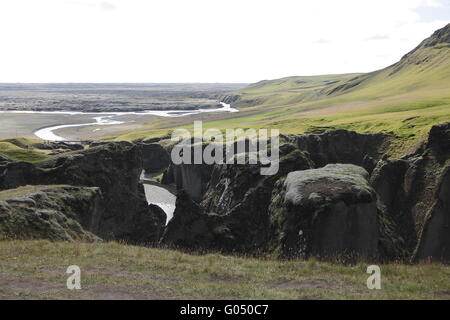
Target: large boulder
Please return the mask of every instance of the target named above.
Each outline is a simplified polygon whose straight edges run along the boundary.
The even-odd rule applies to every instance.
[[[272,247],[283,257],[297,257],[306,258],[312,256],[337,261],[348,261],[357,258],[373,259],[379,257],[379,244],[382,237],[380,230],[381,224],[379,220],[380,210],[377,205],[377,195],[367,182],[368,173],[363,168],[349,164],[330,164],[323,168],[291,172],[286,177],[278,182],[271,201],[270,214],[272,233]]]
[[[99,188],[64,186],[28,186],[0,192],[0,239],[42,239],[72,241],[76,240],[91,241],[98,241],[101,239],[94,235],[98,230],[103,211],[101,204],[103,200]]]

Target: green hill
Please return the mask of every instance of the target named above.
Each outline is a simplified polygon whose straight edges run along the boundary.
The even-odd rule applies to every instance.
[[[238,104],[242,106],[255,105],[283,105],[308,102],[319,100],[325,100],[336,102],[361,100],[365,101],[414,93],[424,97],[431,95],[436,96],[436,93],[447,98],[450,94],[450,24],[437,31],[429,38],[425,40],[416,48],[405,56],[397,63],[384,69],[365,74],[351,74],[302,77],[290,77],[273,80],[260,81],[236,92],[240,97]]]
[[[435,32],[412,51],[404,56],[399,62],[384,69],[365,74],[353,74],[300,77],[291,77],[267,81],[262,81],[235,92],[231,95],[235,101],[233,105],[251,113],[251,117],[243,115],[238,121],[242,126],[278,128],[284,133],[320,132],[328,129],[341,128],[365,133],[374,132],[394,132],[399,138],[390,153],[397,156],[407,151],[424,138],[432,125],[450,120],[450,23],[443,28]],[[215,125],[226,126],[237,121],[217,121]]]
[[[228,115],[204,115],[193,118],[204,120],[204,127],[225,128],[276,128],[286,134],[299,134],[307,132],[320,132],[331,129],[343,128],[363,133],[384,132],[394,133],[398,136],[388,153],[392,156],[399,156],[409,151],[424,139],[432,126],[450,120],[450,23],[425,40],[416,48],[402,58],[399,62],[381,70],[364,74],[346,74],[302,77],[298,76],[272,80],[261,81],[229,94],[223,98],[242,111]],[[192,126],[192,117],[173,119],[162,119],[156,122],[151,121],[143,125],[145,130],[123,131],[110,138],[132,140],[138,138],[146,138],[168,133],[173,128]]]

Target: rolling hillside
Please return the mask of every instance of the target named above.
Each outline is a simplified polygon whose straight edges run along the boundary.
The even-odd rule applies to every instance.
[[[397,138],[392,145],[392,149],[387,151],[390,156],[399,156],[410,151],[425,138],[432,125],[450,121],[450,23],[425,40],[398,62],[384,69],[365,74],[353,74],[295,77],[261,81],[222,97],[225,101],[240,109],[241,112],[225,116],[209,115],[193,116],[194,120],[204,120],[204,127],[225,128],[276,128],[285,134],[299,134],[307,132],[321,132],[331,129],[343,128],[363,133],[386,132],[395,134]],[[182,127],[187,128],[192,126],[193,118],[187,117],[183,119],[163,119],[157,122],[151,121],[140,124],[140,128],[125,129],[109,139],[122,140],[132,140],[138,138],[146,138],[168,134],[174,128]]]
[[[384,69],[366,74],[352,74],[299,77],[290,77],[273,80],[261,81],[235,92],[240,97],[238,105],[242,106],[257,105],[283,105],[308,102],[319,100],[329,100],[333,102],[363,100],[371,100],[403,95],[409,93],[420,93],[420,97],[434,96],[438,93],[442,96],[450,96],[450,24],[437,31],[429,38],[425,40],[416,48],[405,56],[397,63]]]

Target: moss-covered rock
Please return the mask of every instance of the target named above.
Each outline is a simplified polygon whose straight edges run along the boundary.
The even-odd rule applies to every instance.
[[[105,239],[113,239],[126,241],[134,243],[148,243],[158,241],[162,233],[165,223],[165,215],[162,209],[154,206],[149,206],[145,198],[143,186],[139,183],[142,170],[142,151],[140,147],[127,142],[106,144],[80,151],[75,151],[58,156],[38,164],[34,164],[26,162],[10,162],[0,165],[0,190],[8,189],[26,185],[65,184],[79,186],[98,187],[102,191],[104,211],[96,234]]]
[[[380,210],[377,203],[377,195],[367,182],[368,173],[363,168],[349,164],[330,164],[323,168],[291,172],[286,178],[278,181],[272,196],[270,210],[270,221],[272,233],[271,240],[272,249],[276,251],[281,257],[297,257],[304,258],[315,256],[319,258],[345,262],[350,261],[356,258],[379,259],[380,225]]]
[[[91,241],[100,241],[100,238],[93,234],[97,232],[103,212],[102,204],[103,200],[99,188],[64,186],[35,186],[26,187],[0,192],[0,239],[42,239],[72,241],[76,240]]]

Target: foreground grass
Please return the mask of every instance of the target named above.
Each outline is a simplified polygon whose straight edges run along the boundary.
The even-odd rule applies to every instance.
[[[393,264],[381,266],[382,276],[382,290],[368,290],[366,286],[367,276],[366,271],[367,265],[362,263],[354,266],[344,266],[314,261],[281,261],[234,257],[217,254],[191,255],[176,251],[123,245],[115,242],[95,244],[40,241],[0,241],[0,299],[53,299],[262,299],[450,299],[450,267],[439,264],[413,265]],[[66,290],[66,268],[70,265],[80,265],[82,290]]]

